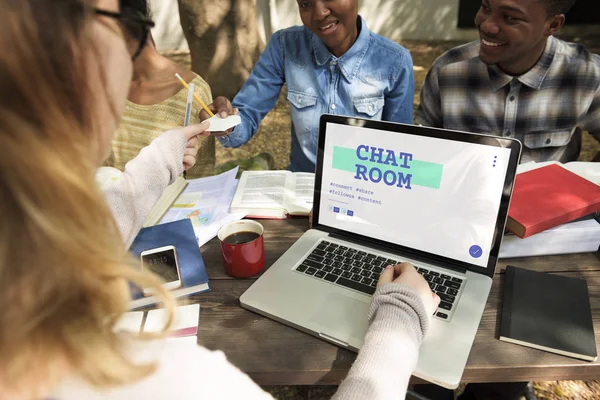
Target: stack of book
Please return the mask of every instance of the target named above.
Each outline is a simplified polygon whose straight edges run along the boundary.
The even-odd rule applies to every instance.
[[[573,253],[597,251],[600,245],[600,187],[597,183],[600,164],[592,163],[568,163],[564,165],[557,163],[546,163],[541,166],[537,165],[523,165],[525,170],[517,175],[507,221],[507,228],[512,234],[505,235],[499,254],[500,258]]]

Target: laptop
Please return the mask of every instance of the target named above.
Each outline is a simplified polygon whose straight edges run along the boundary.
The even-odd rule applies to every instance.
[[[402,262],[411,262],[441,298],[427,335],[421,346],[415,376],[450,389],[456,388],[460,382],[492,284],[522,145],[517,140],[485,135],[324,114],[320,120],[313,209],[313,225],[239,298],[243,307],[347,349],[357,351],[361,348],[367,328],[367,314],[379,275],[385,266]]]

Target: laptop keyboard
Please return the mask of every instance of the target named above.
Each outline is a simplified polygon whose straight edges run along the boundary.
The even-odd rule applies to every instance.
[[[376,286],[379,276],[387,265],[396,265],[402,261],[391,259],[326,241],[321,241],[311,253],[301,262],[296,271],[342,286],[371,295],[375,292]],[[448,320],[463,283],[463,279],[421,267],[415,266],[416,270],[422,275],[429,284],[433,292],[440,296],[441,301],[435,316],[443,320]]]

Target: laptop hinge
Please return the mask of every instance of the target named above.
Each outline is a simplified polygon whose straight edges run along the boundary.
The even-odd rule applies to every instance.
[[[429,264],[440,265],[440,261],[433,258],[427,257],[408,250],[400,251],[392,246],[386,245],[374,240],[372,241],[367,241],[363,239],[357,239],[352,237],[352,236],[340,233],[329,233],[330,237],[363,246],[366,246],[378,250],[397,255],[400,257],[409,257],[418,261],[424,262]],[[467,268],[444,262],[443,267],[463,274],[467,272]]]

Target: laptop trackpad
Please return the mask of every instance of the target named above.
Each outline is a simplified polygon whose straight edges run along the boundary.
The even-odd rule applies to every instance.
[[[311,318],[311,322],[318,324],[317,330],[321,333],[347,343],[352,339],[353,342],[357,340],[361,342],[363,341],[367,328],[367,317],[369,304],[338,293],[330,293],[322,303],[317,308]]]

